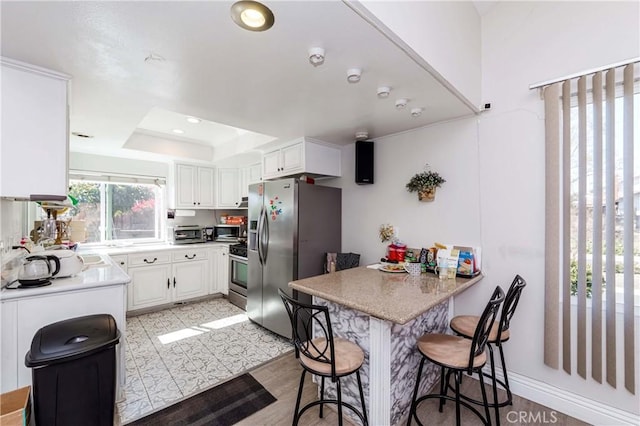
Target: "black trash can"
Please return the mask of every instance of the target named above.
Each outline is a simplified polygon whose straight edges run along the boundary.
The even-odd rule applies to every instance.
[[[50,324],[38,330],[33,338],[30,351],[26,354],[25,365],[32,369],[34,412],[36,425],[99,425],[112,426],[114,418],[116,371],[115,345],[119,342],[120,335],[114,318],[107,314],[100,314],[74,318]]]

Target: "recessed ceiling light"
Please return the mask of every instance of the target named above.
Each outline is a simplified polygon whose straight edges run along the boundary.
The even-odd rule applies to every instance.
[[[382,86],[377,88],[377,96],[380,98],[385,98],[389,97],[391,88],[387,86]]]
[[[185,120],[188,121],[190,123],[194,124],[198,124],[202,121],[200,119],[193,117],[189,117]]]
[[[395,105],[397,109],[404,109],[407,105],[408,101],[409,103],[408,99],[404,98],[397,99]]]
[[[172,129],[172,133],[173,132],[177,134],[183,134],[184,132],[183,130],[179,129]]]
[[[356,83],[360,81],[361,77],[361,69],[357,68],[352,68],[347,70],[347,79],[349,83]]]
[[[325,57],[325,52],[323,48],[319,47],[313,47],[315,48],[310,48],[308,52],[309,56],[309,61],[312,65],[317,66],[321,65],[324,63]]]
[[[247,0],[243,0],[233,4],[231,8],[231,17],[236,24],[245,29],[252,31],[264,31],[272,27],[274,23],[274,16],[271,10],[267,7],[259,2]]]
[[[411,109],[411,113],[410,111],[412,117],[419,117],[422,113],[423,109],[421,108],[415,108]]]

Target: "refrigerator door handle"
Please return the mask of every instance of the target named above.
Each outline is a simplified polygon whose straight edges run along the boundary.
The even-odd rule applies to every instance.
[[[263,228],[263,234],[261,238],[261,242],[263,247],[263,255],[262,253],[264,263],[266,263],[268,254],[269,238],[269,226],[268,217],[266,209],[264,209]]]
[[[258,254],[259,260],[261,265],[264,265],[264,261],[262,253],[262,240],[263,224],[263,220],[264,206],[261,206],[261,207],[258,220],[257,233],[257,242],[256,247]]]

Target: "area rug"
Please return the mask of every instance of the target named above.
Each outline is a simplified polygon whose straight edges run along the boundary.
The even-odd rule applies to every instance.
[[[128,424],[128,426],[188,425],[230,426],[258,411],[274,402],[276,398],[272,395],[257,381],[249,374],[244,374],[229,381],[154,413]]]

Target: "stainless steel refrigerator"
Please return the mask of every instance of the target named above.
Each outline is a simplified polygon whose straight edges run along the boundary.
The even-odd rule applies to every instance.
[[[308,303],[312,300],[309,295],[292,290],[287,285],[291,281],[322,274],[327,252],[341,252],[341,189],[309,184],[291,178],[251,185],[249,189],[248,212],[248,255],[247,314],[251,320],[280,335],[290,338],[292,330],[285,308],[278,294],[279,287],[293,297]]]

